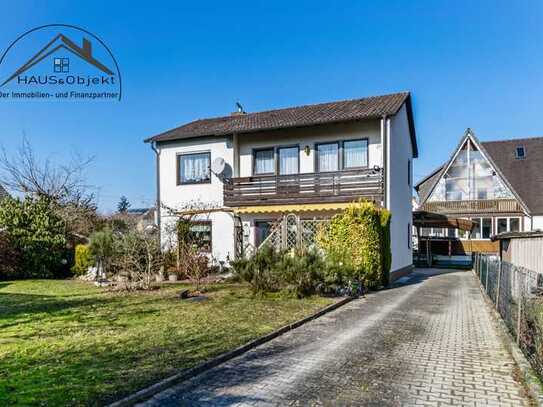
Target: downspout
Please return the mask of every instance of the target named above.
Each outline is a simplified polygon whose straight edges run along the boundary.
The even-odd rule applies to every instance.
[[[388,178],[388,159],[389,147],[388,136],[387,115],[383,115],[381,121],[381,130],[382,152],[382,157],[383,179],[383,206],[388,209],[390,209],[388,199],[389,194],[388,191],[389,185]]]
[[[156,141],[152,141],[150,145],[156,156],[156,210],[157,218],[158,234],[159,244],[161,245],[161,209],[160,186],[160,151],[157,147]]]

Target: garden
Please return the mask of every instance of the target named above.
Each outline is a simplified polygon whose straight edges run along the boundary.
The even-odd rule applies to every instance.
[[[0,200],[0,405],[102,405],[116,400],[153,383],[309,315],[347,295],[356,296],[387,284],[390,270],[390,213],[367,202],[355,203],[320,226],[313,245],[289,250],[278,250],[265,246],[254,253],[218,267],[191,228],[192,217],[180,217],[170,234],[176,238],[161,247],[156,227],[141,228],[126,212],[126,201],[115,215],[105,216],[98,214],[92,197],[84,194],[74,175],[77,171],[66,166],[56,172],[47,165],[49,177],[32,179],[31,174],[39,173],[38,168],[27,168],[28,174],[1,181],[22,194]],[[26,163],[36,164],[28,158],[15,167],[24,174]]]

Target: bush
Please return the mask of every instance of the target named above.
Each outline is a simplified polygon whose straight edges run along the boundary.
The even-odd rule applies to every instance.
[[[93,266],[95,262],[94,257],[91,252],[89,245],[79,244],[75,248],[75,259],[73,267],[71,268],[72,272],[76,275],[85,275],[88,269]]]
[[[12,198],[5,198],[0,203],[0,227],[14,250],[20,253],[19,278],[47,278],[64,276],[67,271],[67,243],[65,231],[65,223],[55,210],[54,203],[45,197],[34,197],[28,196],[23,200]]]
[[[277,252],[271,247],[266,246],[259,250],[250,258],[244,258],[233,261],[231,265],[235,272],[241,280],[248,282],[251,286],[254,293],[278,291],[281,286],[279,277],[276,266],[281,261],[282,253]]]
[[[380,210],[381,236],[381,243],[382,265],[382,285],[387,286],[390,281],[390,273],[392,261],[390,228],[391,216],[390,211],[386,210]]]
[[[20,278],[22,274],[20,269],[22,262],[21,253],[12,243],[7,237],[6,235],[0,232],[0,280],[8,280],[13,279]]]
[[[114,235],[111,229],[107,228],[93,233],[90,237],[89,250],[95,261],[97,266],[101,268],[101,272],[105,275],[106,273],[111,272],[110,268],[115,249],[114,240]]]
[[[388,280],[387,263],[390,270],[390,267],[390,242],[390,234],[389,229],[390,215],[387,211],[377,208],[374,204],[367,202],[360,202],[351,205],[343,212],[334,216],[329,223],[319,231],[317,238],[318,245],[324,252],[327,260],[330,264],[326,270],[326,280],[336,280],[344,283],[353,279],[361,282],[365,287],[374,288]]]

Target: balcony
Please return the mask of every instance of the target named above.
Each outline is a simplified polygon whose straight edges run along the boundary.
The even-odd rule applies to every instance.
[[[522,213],[523,211],[521,205],[514,199],[492,199],[490,200],[476,200],[454,201],[425,202],[421,209],[425,211],[437,213],[450,214],[467,214],[465,215],[481,213]]]
[[[329,202],[349,202],[362,199],[378,202],[383,201],[383,181],[382,170],[377,168],[332,172],[283,175],[258,176],[234,178],[224,184],[224,205],[232,207],[255,205],[320,203]]]

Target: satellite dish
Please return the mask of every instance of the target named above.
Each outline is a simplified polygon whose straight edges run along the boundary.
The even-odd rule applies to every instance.
[[[225,170],[226,166],[226,164],[225,160],[221,157],[216,157],[213,161],[211,165],[211,172],[217,176],[221,176]]]

